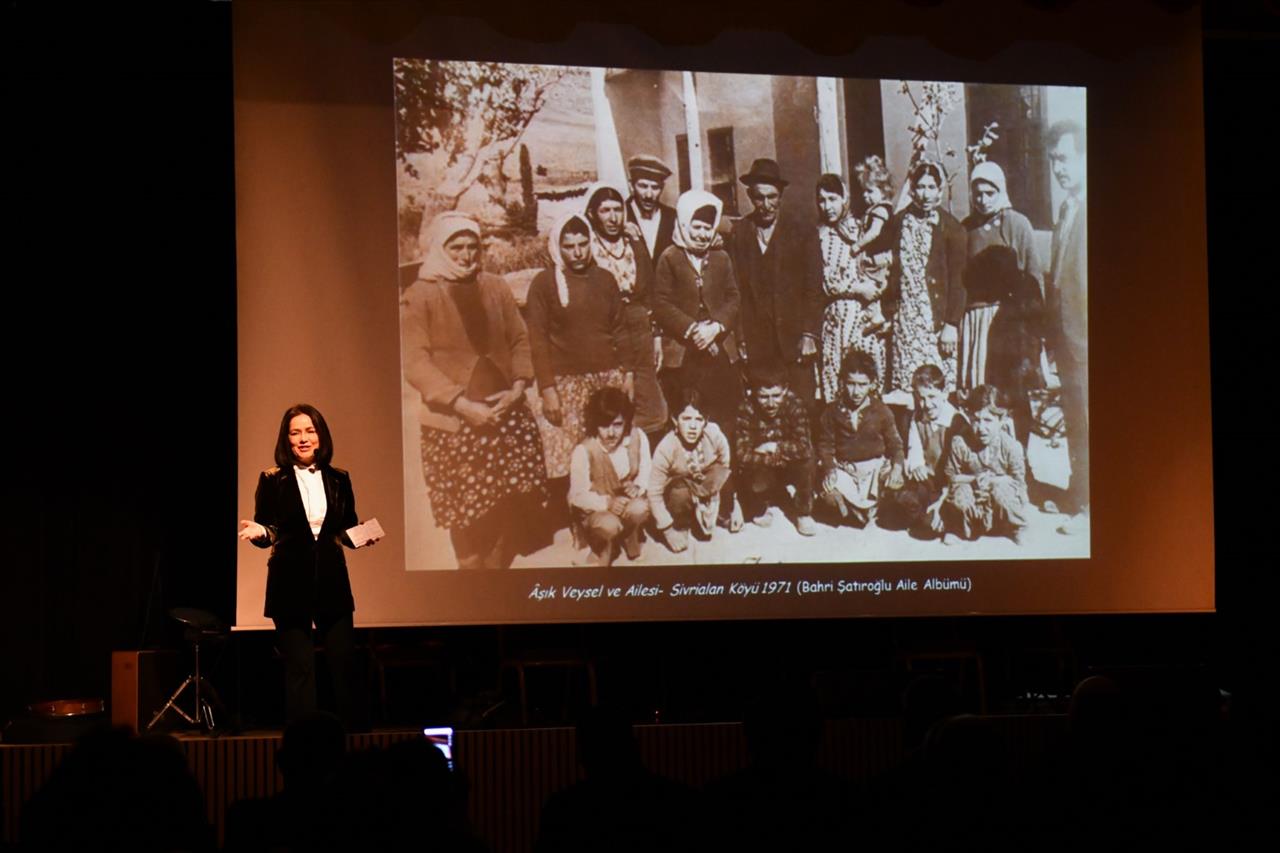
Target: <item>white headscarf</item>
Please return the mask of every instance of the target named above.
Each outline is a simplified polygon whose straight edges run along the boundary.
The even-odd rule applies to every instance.
[[[446,211],[437,215],[420,233],[420,247],[425,257],[419,271],[419,277],[425,279],[441,279],[449,281],[460,281],[469,279],[479,270],[480,262],[478,253],[474,263],[465,267],[455,263],[444,247],[449,240],[462,233],[473,234],[477,240],[481,239],[480,226],[472,217],[459,211]]]
[[[676,227],[673,233],[673,242],[687,252],[694,251],[689,236],[689,228],[695,213],[700,209],[708,205],[714,207],[715,219],[712,224],[713,230],[718,229],[722,217],[723,203],[717,196],[705,190],[691,189],[682,194],[677,200],[676,211]]]
[[[557,296],[562,307],[567,307],[569,303],[569,294],[567,281],[565,277],[565,264],[560,247],[560,243],[563,232],[570,222],[576,219],[583,224],[588,235],[592,233],[589,221],[580,213],[571,211],[563,215],[552,228],[548,236],[548,249],[552,261],[557,290]]]
[[[988,183],[995,187],[997,191],[991,216],[1012,206],[1007,194],[1007,187],[1005,175],[1000,166],[993,161],[987,160],[977,164],[971,171],[970,180],[970,186],[980,181]]]

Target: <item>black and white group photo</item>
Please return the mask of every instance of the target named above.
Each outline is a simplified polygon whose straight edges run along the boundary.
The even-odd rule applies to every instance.
[[[1060,86],[831,78],[399,59],[394,64],[407,568],[411,570],[591,566],[1083,558],[1089,557],[1086,90]]]

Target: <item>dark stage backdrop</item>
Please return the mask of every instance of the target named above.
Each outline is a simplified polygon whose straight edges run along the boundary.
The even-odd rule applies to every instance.
[[[977,18],[955,5],[879,4],[877,35],[823,44],[823,56],[780,34],[740,28],[751,20],[718,15],[723,30],[694,44],[661,44],[636,29],[588,21],[536,42],[472,17],[432,17],[415,4],[246,3],[235,8],[239,338],[239,472],[237,502],[243,517],[250,515],[258,471],[266,466],[280,413],[295,400],[308,400],[324,411],[336,436],[337,464],[353,471],[362,517],[377,516],[390,535],[375,549],[350,555],[357,624],[384,625],[584,620],[987,613],[1060,613],[1210,611],[1213,600],[1213,532],[1201,51],[1198,10],[1139,4],[1078,4],[1042,11],[1020,2],[988,4]],[[963,562],[865,563],[847,552],[830,554],[826,565],[660,566],[533,568],[494,573],[457,573],[444,536],[419,517],[421,503],[406,498],[417,464],[412,422],[402,430],[396,286],[404,242],[397,229],[391,60],[401,57],[706,70],[893,80],[929,80],[1083,86],[1088,90],[1092,529],[1085,559],[981,558]],[[262,627],[266,553],[245,545],[238,554],[237,624]],[[736,581],[788,584],[783,594],[675,596],[679,588]],[[881,581],[890,592],[798,596],[800,582]],[[896,587],[902,578],[923,586],[930,578],[963,579],[972,586],[916,595]],[[616,586],[619,597],[566,601],[569,586],[594,595]],[[653,598],[626,595],[636,583],[660,590]],[[535,600],[536,590],[556,589],[554,600]],[[417,530],[420,550],[405,554]],[[791,193],[802,205],[807,186]]]

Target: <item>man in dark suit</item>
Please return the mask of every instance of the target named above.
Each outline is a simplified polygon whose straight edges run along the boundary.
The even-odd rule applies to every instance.
[[[1066,510],[1074,515],[1058,531],[1067,534],[1083,532],[1087,527],[1089,496],[1088,448],[1087,267],[1086,155],[1084,129],[1074,121],[1061,121],[1049,129],[1047,145],[1052,173],[1067,195],[1060,208],[1053,234],[1050,270],[1046,280],[1046,300],[1049,316],[1048,343],[1054,354],[1062,390],[1062,403],[1071,469]]]
[[[632,193],[626,203],[626,231],[631,239],[644,242],[650,257],[655,264],[667,247],[672,246],[676,217],[674,208],[659,202],[667,179],[672,172],[658,157],[639,155],[628,160],[628,171]]]
[[[812,406],[815,396],[814,360],[818,354],[823,306],[821,249],[815,227],[779,215],[781,196],[788,183],[782,176],[776,161],[757,158],[748,172],[740,177],[754,208],[751,214],[735,223],[727,242],[742,300],[742,329],[747,361],[751,363],[771,363],[785,366],[789,386],[806,405]]]

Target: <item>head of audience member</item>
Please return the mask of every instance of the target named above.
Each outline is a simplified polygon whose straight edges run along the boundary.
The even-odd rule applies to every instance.
[[[575,214],[566,220],[558,231],[557,246],[564,267],[576,274],[584,273],[593,263],[590,226],[586,219]]]
[[[835,225],[848,214],[848,198],[844,183],[839,176],[831,173],[826,173],[820,176],[816,184],[816,195],[818,208],[822,221],[829,225]]]
[[[871,355],[850,348],[841,360],[840,381],[845,404],[850,408],[857,409],[863,405],[873,393],[875,385],[879,379],[877,367]]]
[[[21,828],[22,849],[43,849],[214,850],[213,834],[206,817],[203,795],[176,740],[164,735],[133,736],[125,729],[103,729],[83,736],[24,807]]]
[[[700,440],[705,429],[707,422],[701,394],[697,388],[683,388],[672,407],[672,419],[674,432],[686,447],[694,447]]]
[[[1087,160],[1084,129],[1076,122],[1069,120],[1064,120],[1055,123],[1050,127],[1047,136],[1047,148],[1052,173],[1061,187],[1074,197],[1082,194],[1085,186]]]
[[[614,242],[622,237],[625,225],[625,210],[623,196],[617,189],[606,184],[599,184],[589,193],[585,210],[586,216],[594,232],[607,241]]]
[[[889,203],[893,196],[893,186],[892,177],[882,159],[877,155],[872,155],[865,158],[854,167],[854,173],[859,185],[865,206],[869,208],[876,204]]]
[[[324,466],[330,464],[333,454],[333,446],[330,432],[324,417],[315,407],[305,403],[298,403],[286,410],[281,420],[274,452],[274,461],[278,467],[288,469],[295,465],[309,466],[313,465]]]
[[[974,436],[982,447],[987,447],[997,438],[1009,413],[1008,402],[1003,392],[994,385],[984,384],[976,387],[970,391],[965,400],[965,407]]]
[[[788,183],[781,175],[777,162],[765,157],[754,161],[749,172],[739,177],[747,189],[747,194],[753,205],[752,219],[761,227],[768,228],[775,223],[778,215],[782,194]]]
[[[775,417],[781,410],[787,391],[787,380],[784,372],[776,363],[751,367],[749,375],[752,402],[756,409],[767,417]]]
[[[631,432],[634,414],[634,405],[628,396],[621,390],[615,387],[609,386],[595,392],[589,399],[584,411],[584,423],[586,434],[597,438],[601,446],[607,453],[611,453],[617,449]]]
[[[930,363],[922,365],[913,372],[911,383],[916,410],[926,421],[936,422],[945,411],[947,399],[945,376],[940,368],[936,365]]]
[[[301,716],[286,727],[276,758],[277,765],[284,779],[286,789],[314,787],[331,779],[341,766],[346,750],[345,731],[340,718],[328,712],[316,711]]]
[[[578,760],[589,779],[595,780],[617,778],[633,775],[642,769],[638,746],[634,736],[631,721],[617,709],[606,706],[589,708],[576,725],[576,749]]]
[[[1077,684],[1072,694],[1068,711],[1068,721],[1072,736],[1082,743],[1113,742],[1127,723],[1127,711],[1125,699],[1118,684],[1110,677],[1094,675],[1086,678]]]
[[[914,166],[909,175],[911,190],[912,205],[917,213],[928,215],[937,209],[941,204],[946,183],[945,173],[941,165],[931,160],[923,159]]]
[[[666,181],[672,171],[656,157],[643,155],[631,158],[628,164],[629,177],[634,200],[640,214],[646,218],[652,217],[657,210]]]

